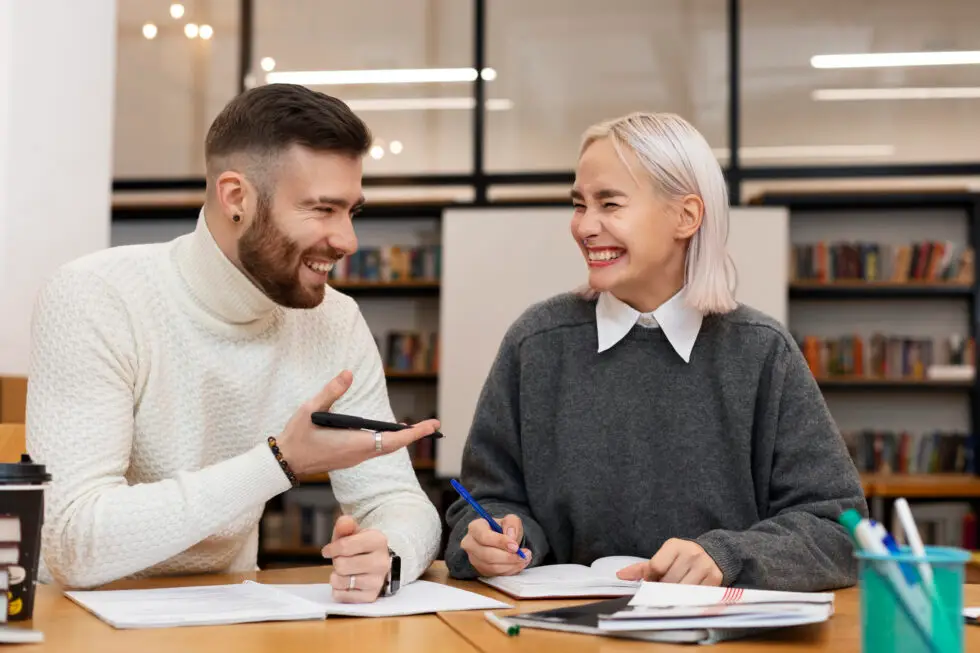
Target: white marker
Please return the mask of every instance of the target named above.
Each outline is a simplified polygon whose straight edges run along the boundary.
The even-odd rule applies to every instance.
[[[484,612],[484,617],[489,623],[502,632],[510,636],[519,634],[520,629],[519,625],[506,623],[506,622],[491,612]]]
[[[898,519],[911,551],[917,557],[924,558],[926,554],[923,543],[917,528],[909,505],[905,498],[897,498],[894,504]],[[932,591],[934,590],[932,567],[927,563],[921,562],[917,565],[920,574],[926,586]]]

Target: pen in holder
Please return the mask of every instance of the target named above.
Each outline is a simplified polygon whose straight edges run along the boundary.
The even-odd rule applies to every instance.
[[[949,547],[925,547],[925,556],[915,556],[908,547],[903,547],[898,554],[874,554],[864,551],[857,551],[862,643],[862,653],[958,653],[963,651],[963,588],[965,580],[965,564],[970,559],[967,551]],[[932,571],[932,583],[924,583],[919,573],[915,571],[910,584],[905,570],[923,565],[929,565]]]

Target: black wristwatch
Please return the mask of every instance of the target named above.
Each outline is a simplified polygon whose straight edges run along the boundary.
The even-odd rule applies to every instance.
[[[381,592],[381,596],[392,596],[397,593],[400,586],[401,574],[401,558],[389,547],[388,551],[390,559],[389,571]]]

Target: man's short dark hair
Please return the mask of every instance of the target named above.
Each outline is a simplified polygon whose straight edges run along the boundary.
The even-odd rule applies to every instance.
[[[269,84],[246,90],[228,103],[211,124],[205,143],[205,155],[209,178],[215,172],[212,168],[216,160],[241,154],[255,161],[266,160],[279,154],[294,145],[300,145],[315,151],[344,153],[354,157],[363,156],[371,146],[372,136],[366,124],[352,112],[344,102],[326,94],[293,84]]]

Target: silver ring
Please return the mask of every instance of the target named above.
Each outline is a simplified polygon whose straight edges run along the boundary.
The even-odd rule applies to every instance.
[[[375,431],[374,436],[375,452],[380,453],[383,451],[382,431]]]
[[[356,576],[352,575],[350,576],[349,577],[348,582],[347,591],[352,591],[356,589]]]

